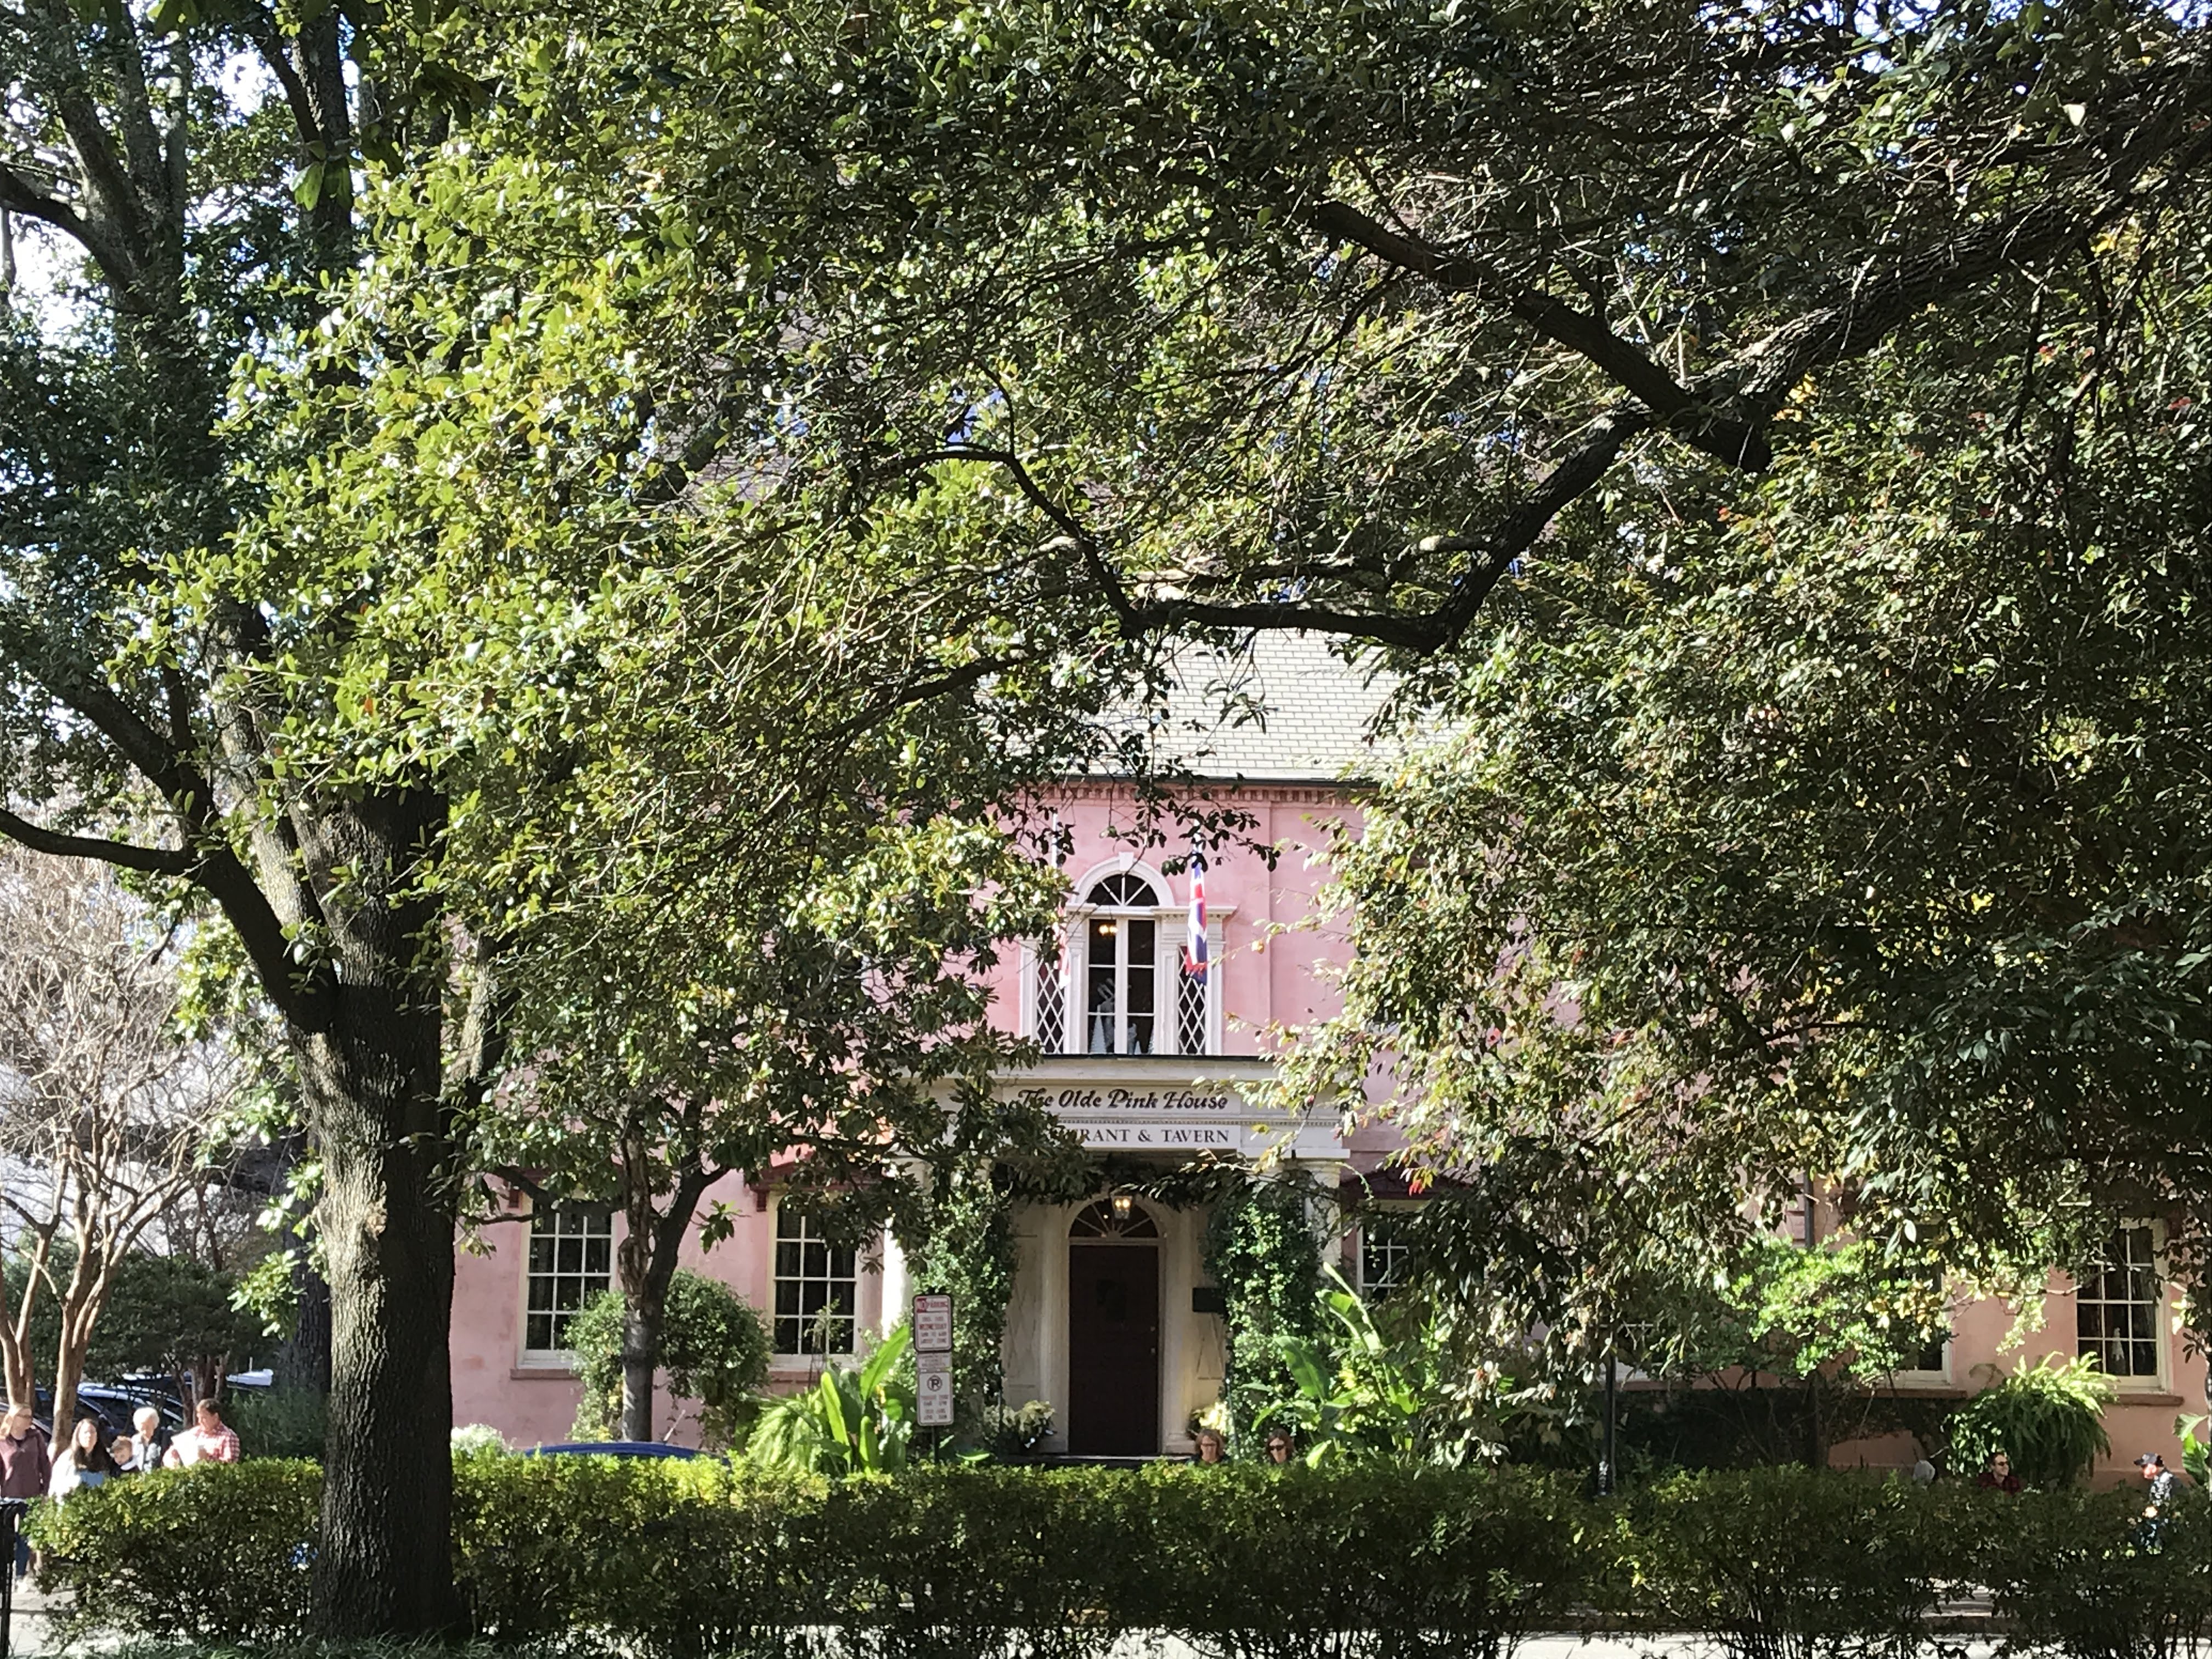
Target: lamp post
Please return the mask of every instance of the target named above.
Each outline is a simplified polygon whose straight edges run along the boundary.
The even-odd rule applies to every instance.
[[[1617,1364],[1614,1348],[1609,1337],[1605,1363],[1601,1458],[1597,1472],[1596,1492],[1599,1498],[1609,1498],[1613,1494],[1617,1457],[1616,1436]]]

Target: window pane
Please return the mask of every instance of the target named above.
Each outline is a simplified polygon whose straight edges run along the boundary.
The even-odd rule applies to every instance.
[[[1128,931],[1127,957],[1131,966],[1149,968],[1154,964],[1157,923],[1150,920],[1127,920],[1122,924]],[[1133,997],[1135,975],[1132,974],[1132,994]]]
[[[817,1231],[815,1225],[793,1210],[780,1208],[775,1292],[775,1340],[777,1352],[789,1353],[825,1352],[822,1316],[827,1309],[834,1328],[827,1333],[826,1352],[842,1353],[852,1352],[851,1310],[856,1306],[855,1248],[832,1244]]]
[[[2083,1275],[2077,1294],[2077,1352],[2094,1356],[2106,1371],[2118,1376],[2156,1377],[2163,1330],[2163,1291],[2148,1228],[2130,1228],[2113,1235],[2098,1267]]]
[[[532,1216],[530,1247],[526,1264],[524,1347],[531,1352],[561,1352],[566,1341],[569,1320],[585,1302],[611,1288],[611,1214],[604,1206],[568,1206],[549,1208]]]

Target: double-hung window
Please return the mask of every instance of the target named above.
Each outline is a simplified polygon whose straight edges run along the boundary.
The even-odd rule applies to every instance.
[[[2077,1286],[2077,1352],[2095,1356],[2106,1373],[2118,1378],[2158,1378],[2164,1303],[2163,1285],[2154,1258],[2151,1230],[2146,1226],[2123,1228],[2109,1242],[2099,1264]]]
[[[1359,1285],[1364,1298],[1371,1303],[1381,1302],[1405,1284],[1412,1249],[1389,1212],[1371,1212],[1362,1219],[1359,1232]]]
[[[528,1354],[550,1357],[568,1352],[568,1328],[582,1304],[610,1288],[612,1237],[611,1212],[605,1206],[563,1205],[540,1209],[532,1215],[526,1276],[524,1350]]]
[[[1086,929],[1085,1051],[1093,1054],[1147,1054],[1160,1051],[1156,1028],[1158,975],[1158,899],[1151,885],[1137,875],[1111,875],[1094,885],[1088,900],[1094,908]]]

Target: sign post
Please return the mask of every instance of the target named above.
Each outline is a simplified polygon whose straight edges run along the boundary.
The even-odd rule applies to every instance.
[[[923,1427],[948,1428],[954,1423],[954,1384],[951,1353],[953,1340],[953,1305],[951,1295],[923,1292],[914,1297],[911,1323],[918,1382],[917,1425]]]

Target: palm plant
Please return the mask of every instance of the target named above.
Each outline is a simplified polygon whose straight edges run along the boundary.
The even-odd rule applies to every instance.
[[[902,1322],[856,1367],[828,1366],[811,1389],[765,1401],[745,1449],[746,1459],[761,1467],[832,1476],[893,1472],[904,1468],[916,1416],[914,1392],[899,1376],[899,1364],[910,1343],[910,1330]]]

